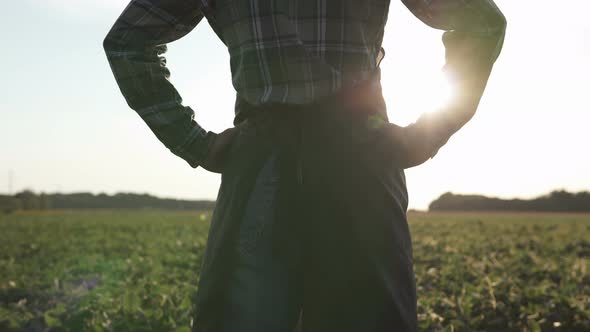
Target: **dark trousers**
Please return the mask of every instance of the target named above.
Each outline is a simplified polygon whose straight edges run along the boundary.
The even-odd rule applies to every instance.
[[[217,207],[214,213],[199,291],[197,325],[197,331],[292,331],[302,311],[303,330],[307,332],[351,331],[417,331],[416,299],[411,240],[406,215],[408,201],[404,171],[396,165],[393,143],[382,140],[371,124],[376,119],[388,121],[384,108],[350,109],[333,104],[299,109],[276,109],[262,110],[248,119],[230,153],[227,169],[223,172]]]
[[[277,219],[277,201],[280,182],[279,151],[274,149],[264,163],[258,175],[239,226],[237,241],[234,246],[234,261],[229,273],[226,286],[222,325],[219,332],[250,331],[292,331],[300,316],[303,292],[301,268],[296,268],[292,263],[300,263],[300,258],[292,254],[289,258],[275,254],[273,237],[276,233],[275,229],[282,220]],[[301,237],[289,236],[284,238],[283,246],[289,244],[289,250],[294,254],[300,253]]]

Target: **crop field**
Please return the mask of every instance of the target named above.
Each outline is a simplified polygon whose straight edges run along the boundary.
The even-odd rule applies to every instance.
[[[54,211],[0,215],[0,331],[188,331],[190,298],[195,291],[210,218],[209,211]],[[590,254],[590,214],[412,213],[410,217],[418,291],[420,331],[590,331],[590,278],[588,274]]]

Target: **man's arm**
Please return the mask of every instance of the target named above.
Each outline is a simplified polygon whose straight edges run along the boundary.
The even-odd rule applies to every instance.
[[[122,93],[130,107],[137,112],[161,142],[172,152],[186,161],[193,169],[200,165],[207,155],[210,145],[217,135],[203,129],[194,119],[194,112],[190,107],[182,105],[182,98],[169,80],[170,74],[163,55],[167,50],[166,44],[182,37],[191,31],[203,18],[199,1],[157,0],[132,0],[116,21],[104,40],[103,46],[112,71]]]
[[[451,81],[455,95],[449,105],[444,109],[436,113],[423,115],[413,124],[407,127],[406,141],[410,146],[412,141],[419,141],[422,136],[429,136],[422,140],[422,148],[413,148],[417,153],[406,167],[410,167],[420,164],[436,153],[440,147],[446,143],[451,136],[471,119],[475,113],[485,88],[494,63],[499,55],[503,44],[507,20],[492,0],[401,0],[409,10],[417,17],[426,24],[434,28],[447,31],[442,35],[446,53],[446,63],[444,69]]]

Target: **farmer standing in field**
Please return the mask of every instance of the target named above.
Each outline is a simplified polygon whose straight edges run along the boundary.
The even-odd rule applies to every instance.
[[[380,84],[380,62],[385,53],[381,45],[389,8],[388,0],[133,0],[125,9],[104,40],[104,48],[114,75],[129,106],[136,111],[165,146],[192,166],[220,173],[222,179],[195,298],[192,327],[194,331],[291,331],[301,319],[303,331],[417,331],[416,295],[411,242],[406,216],[408,201],[404,170],[427,161],[473,116],[503,43],[506,20],[492,0],[401,0],[415,16],[433,28],[445,30],[443,41],[446,51],[446,70],[457,93],[448,107],[435,113],[422,115],[416,122],[404,128],[389,122]],[[190,32],[204,17],[230,52],[233,85],[236,91],[234,127],[218,133],[205,130],[193,119],[194,111],[186,105],[170,81],[165,59],[166,45]]]

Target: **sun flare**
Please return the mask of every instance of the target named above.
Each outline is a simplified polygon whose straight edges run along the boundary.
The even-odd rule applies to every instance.
[[[418,111],[419,113],[428,112],[435,112],[440,110],[444,108],[449,105],[454,94],[454,92],[448,79],[442,71],[439,75],[435,75],[431,81],[424,85],[425,92],[424,96],[422,103],[422,111]]]
[[[401,125],[405,125],[415,121],[422,113],[430,113],[440,111],[450,104],[455,94],[450,81],[443,71],[434,72],[430,70],[425,72],[405,75],[401,76],[405,79],[391,84],[392,88],[387,90],[386,96],[389,100],[388,105],[388,112],[393,121]]]

